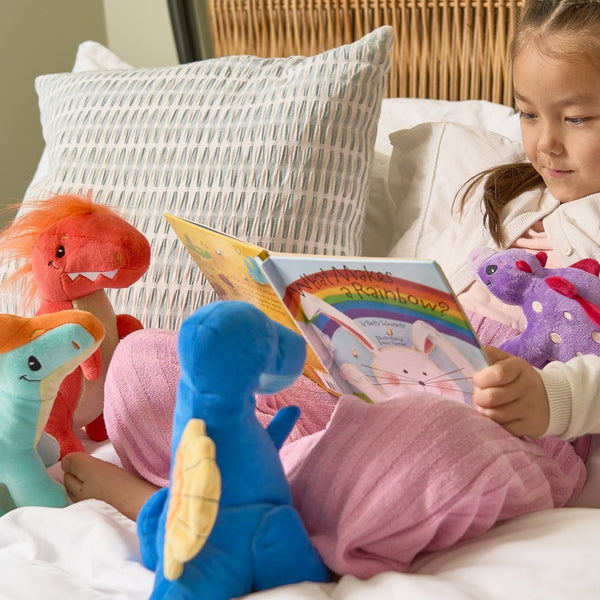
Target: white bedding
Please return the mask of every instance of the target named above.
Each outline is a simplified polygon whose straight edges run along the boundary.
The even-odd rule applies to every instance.
[[[364,581],[351,576],[343,576],[339,582],[327,584],[302,583],[250,595],[251,600],[353,600],[357,599],[422,600],[484,599],[488,600],[525,599],[594,599],[600,597],[600,511],[593,508],[568,508],[538,512],[500,524],[478,538],[459,544],[448,550],[422,557],[414,564],[414,573],[406,574],[387,572]],[[102,501],[90,500],[61,509],[34,507],[14,510],[0,519],[0,599],[5,600],[30,600],[35,597],[50,600],[146,600],[152,588],[153,574],[141,565],[135,524]],[[106,443],[89,448],[99,457],[115,459],[110,445]]]
[[[600,511],[593,507],[600,507],[600,442],[594,438],[588,481],[576,508],[552,510],[525,516],[499,525],[480,537],[417,560],[412,574],[384,573],[365,582],[346,575],[338,583],[320,584],[304,583],[250,595],[253,600],[322,599],[348,600],[361,599],[435,600],[444,599],[529,599],[600,598]],[[140,560],[135,524],[101,501],[88,501],[61,509],[33,507],[17,509],[0,518],[0,600],[59,600],[144,599],[149,597],[154,575],[143,567]],[[510,108],[483,102],[454,103],[400,99],[384,100],[376,143],[376,163],[372,178],[366,230],[363,237],[369,247],[381,247],[384,224],[395,221],[399,198],[390,198],[386,178],[392,155],[388,134],[427,121],[455,121],[471,127],[480,127],[518,143],[519,138],[517,117]],[[116,461],[112,447],[107,442],[87,446],[95,455]],[[453,164],[454,156],[435,157],[437,168],[462,178]],[[40,177],[46,165],[45,157],[35,178]],[[50,471],[59,479],[61,470],[56,466]],[[97,68],[93,63],[79,68]],[[394,241],[390,238],[383,243],[388,246]],[[393,227],[385,232],[393,237]]]

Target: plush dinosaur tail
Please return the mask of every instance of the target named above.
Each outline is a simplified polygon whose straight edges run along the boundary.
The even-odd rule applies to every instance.
[[[0,516],[1,516],[12,510],[16,508],[16,506],[10,493],[6,485],[0,482]]]

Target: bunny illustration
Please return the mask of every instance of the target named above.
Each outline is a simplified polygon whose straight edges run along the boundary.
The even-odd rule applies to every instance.
[[[340,374],[350,385],[376,403],[385,401],[394,394],[420,391],[424,391],[449,398],[470,403],[471,382],[474,372],[473,366],[461,350],[425,321],[417,320],[412,323],[411,330],[412,346],[388,345],[383,347],[375,342],[371,338],[357,322],[323,300],[309,293],[304,293],[301,297],[301,306],[307,318],[311,321],[320,314],[334,321],[352,335],[370,354],[370,365],[359,360],[361,368],[356,364],[342,360],[338,364]],[[323,333],[319,331],[319,338],[325,337]]]

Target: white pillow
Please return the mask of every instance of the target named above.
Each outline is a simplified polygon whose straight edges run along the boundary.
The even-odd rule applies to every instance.
[[[104,70],[134,68],[122,60],[109,49],[94,41],[85,41],[80,44],[77,51],[72,72],[76,73],[79,72]],[[26,192],[25,197],[30,197],[29,188],[33,188],[42,177],[46,176],[49,167],[48,162],[47,151],[45,147],[36,169],[34,176],[31,181]]]
[[[519,117],[511,107],[482,100],[452,101],[407,98],[384,98],[382,105],[375,145],[375,156],[372,168],[362,241],[364,255],[383,256],[387,255],[394,243],[395,221],[398,210],[395,201],[402,197],[395,193],[395,198],[391,197],[388,185],[388,173],[393,147],[388,136],[399,130],[409,129],[423,123],[440,122],[449,122],[460,123],[476,129],[484,129],[498,133],[516,142],[521,142]]]
[[[395,229],[395,220],[396,206],[390,194],[388,183],[388,175],[390,164],[390,156],[376,150],[374,154],[373,163],[370,171],[367,200],[361,242],[363,256],[386,256],[390,249]]]
[[[487,169],[500,164],[526,160],[521,143],[487,130],[450,122],[439,123],[424,123],[410,129],[395,132],[389,137],[393,147],[389,175],[389,190],[397,208],[395,221],[394,246],[388,255],[403,257],[427,257],[427,247],[447,228],[448,211],[438,215],[430,207],[439,206],[439,202],[453,203],[459,191],[470,178]]]
[[[73,72],[125,69],[134,68],[130,64],[124,61],[110,50],[102,45],[94,41],[85,41],[80,44],[78,48],[73,68]]]
[[[49,75],[37,79],[42,126],[48,152],[48,173],[29,189],[26,200],[42,199],[53,193],[90,193],[99,202],[115,205],[150,240],[153,254],[150,268],[143,281],[110,295],[117,312],[128,312],[140,318],[145,326],[177,328],[183,317],[214,296],[162,215],[166,211],[202,222],[275,250],[333,254],[359,254],[368,178],[393,37],[392,27],[382,27],[356,42],[309,58],[263,59],[247,56],[228,57],[172,67]]]
[[[517,142],[521,141],[519,117],[513,108],[505,105],[482,100],[449,101],[443,100],[405,98],[385,98],[382,102],[382,106],[375,146],[377,151],[391,155],[393,148],[388,136],[397,131],[412,128],[422,123],[435,122],[455,122],[474,128],[484,129],[497,133]]]

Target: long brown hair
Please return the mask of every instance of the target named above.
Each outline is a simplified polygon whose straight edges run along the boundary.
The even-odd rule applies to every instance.
[[[549,57],[560,57],[585,54],[600,70],[600,0],[526,0],[520,14],[519,22],[512,40],[510,51],[511,60],[531,43]],[[505,242],[501,216],[503,208],[513,199],[524,192],[543,184],[543,180],[531,164],[526,162],[521,162],[501,165],[483,172],[466,183],[461,193],[461,209],[469,196],[484,180],[483,191],[484,224],[489,230],[498,247],[503,247]],[[556,44],[557,35],[560,39],[561,44]]]

